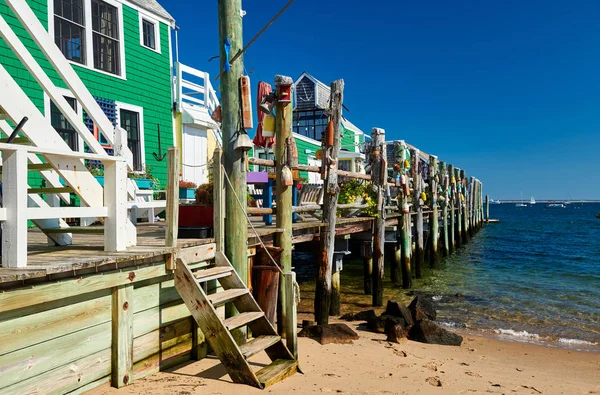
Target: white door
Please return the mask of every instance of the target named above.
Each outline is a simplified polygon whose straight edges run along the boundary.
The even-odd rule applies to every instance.
[[[183,136],[182,140],[183,150],[182,160],[183,178],[185,180],[194,182],[199,185],[208,182],[207,155],[207,129],[202,128],[189,125],[183,125]]]
[[[321,178],[320,173],[308,172],[308,180],[310,184],[321,184],[324,182]],[[308,165],[311,166],[321,166],[321,160],[319,160],[314,157],[308,157]]]

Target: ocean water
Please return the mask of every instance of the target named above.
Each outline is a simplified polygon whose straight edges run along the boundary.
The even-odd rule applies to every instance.
[[[600,210],[600,204],[571,204],[564,208],[546,208],[544,204],[518,208],[513,204],[490,205],[490,218],[500,219],[500,223],[487,225],[465,246],[449,257],[444,259],[439,268],[427,268],[422,279],[414,281],[415,290],[430,295],[438,306],[438,321],[450,326],[485,332],[510,339],[600,351],[600,220],[594,217]]]

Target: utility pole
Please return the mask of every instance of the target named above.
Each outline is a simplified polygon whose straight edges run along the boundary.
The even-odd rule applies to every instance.
[[[239,86],[239,80],[243,73],[243,57],[241,56],[230,65],[230,69],[226,72],[228,60],[234,56],[243,48],[241,6],[241,0],[218,0],[220,70],[224,71],[220,80],[222,115],[222,132],[224,164],[226,174],[231,182],[231,187],[226,180],[225,221],[225,253],[240,277],[244,283],[248,285],[248,268],[247,247],[248,233],[245,215],[247,202],[246,181],[246,167],[244,161],[245,152],[241,150],[235,150],[234,145],[242,129]],[[230,306],[225,313],[229,316],[236,314],[235,309]],[[225,48],[228,41],[230,46],[228,57]],[[243,206],[241,208],[237,202],[236,194]]]

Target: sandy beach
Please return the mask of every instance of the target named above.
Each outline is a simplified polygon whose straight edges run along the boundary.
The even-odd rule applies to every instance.
[[[431,345],[410,341],[399,344],[386,342],[385,335],[372,333],[357,328],[359,323],[348,323],[361,337],[351,345],[330,344],[323,346],[310,338],[299,338],[299,358],[303,374],[297,374],[263,391],[246,386],[232,383],[219,361],[213,356],[138,380],[128,387],[118,390],[105,385],[90,391],[90,395],[159,394],[291,394],[335,393],[350,394],[474,394],[485,393],[508,394],[600,394],[600,353],[579,351],[497,340],[460,332],[465,338],[461,347]],[[269,362],[265,353],[252,358],[258,367]]]

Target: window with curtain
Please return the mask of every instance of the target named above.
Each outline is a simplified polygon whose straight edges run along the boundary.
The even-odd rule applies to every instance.
[[[120,56],[118,11],[116,7],[99,0],[91,0],[92,16],[93,48],[94,68],[114,74],[120,74]]]
[[[54,30],[55,42],[65,57],[68,59],[78,63],[85,64],[85,26],[84,7],[83,0],[54,0]]]

